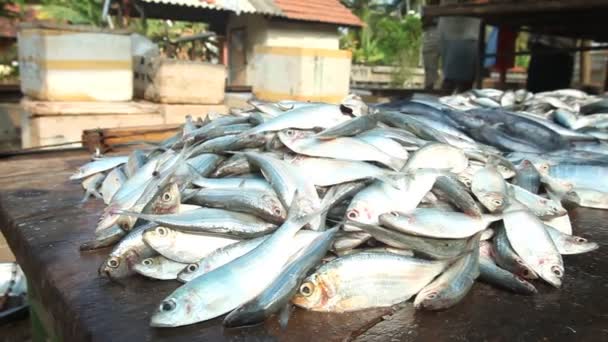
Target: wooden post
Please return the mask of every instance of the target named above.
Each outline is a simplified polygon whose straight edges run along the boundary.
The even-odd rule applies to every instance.
[[[475,88],[482,88],[483,80],[483,68],[485,60],[485,37],[486,25],[483,19],[480,24],[479,32],[478,49],[478,60],[476,74],[476,79]]]
[[[581,51],[579,61],[579,76],[581,85],[591,85],[592,61],[590,51]],[[590,46],[590,40],[581,40],[581,46],[584,47]]]

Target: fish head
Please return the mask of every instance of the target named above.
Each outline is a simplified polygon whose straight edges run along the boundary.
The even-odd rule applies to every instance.
[[[176,291],[169,297],[164,299],[160,304],[156,311],[151,318],[150,325],[153,327],[173,327],[195,323],[204,320],[205,318],[200,319],[198,314],[200,313],[197,307],[201,306],[201,304],[196,302],[196,295],[188,295],[176,296]],[[199,310],[202,312],[205,310]]]
[[[323,281],[322,277],[317,274],[313,274],[303,281],[299,288],[297,293],[292,298],[292,303],[300,307],[311,310],[320,311],[326,307],[327,303],[330,298],[328,286],[329,284]]]
[[[156,274],[159,266],[159,262],[158,259],[152,258],[146,258],[141,261],[133,266],[133,269],[138,272],[145,275],[152,275]]]
[[[149,246],[158,251],[169,249],[174,247],[174,244],[176,232],[173,230],[166,227],[159,226],[148,230],[143,233],[143,239]]]
[[[429,310],[440,310],[444,308],[449,307],[453,300],[452,298],[449,298],[444,295],[447,291],[444,291],[447,284],[438,284],[434,286],[428,285],[419,292],[416,296],[414,301],[414,305],[416,309],[423,308]]]
[[[150,208],[152,214],[167,214],[172,213],[176,213],[181,201],[181,197],[179,187],[176,183],[171,183],[164,187],[164,189],[152,200]]]
[[[305,138],[315,133],[303,130],[293,129],[289,128],[291,129],[286,129],[279,132],[278,135],[280,140],[285,144],[294,142],[300,139]]]
[[[134,226],[137,220],[137,217],[131,216],[122,215],[118,218],[117,222],[118,226],[125,231],[131,231]]]
[[[349,205],[345,213],[345,219],[348,221],[353,221],[366,224],[378,224],[378,217],[380,213],[376,211],[374,206],[370,205],[365,201],[361,201],[353,200]],[[344,227],[344,231],[360,231],[361,229],[353,225],[345,224]]]
[[[127,251],[127,252],[120,255],[110,255],[101,265],[98,271],[100,275],[104,275],[113,280],[120,279],[126,277],[131,274],[132,267],[136,262],[137,258],[137,254],[131,251]]]
[[[412,214],[396,211],[393,211],[379,215],[379,219],[380,223],[385,223],[390,226],[399,226],[406,227],[411,225],[416,222],[416,217]]]
[[[497,165],[496,168],[498,172],[502,175],[504,179],[508,179],[514,177],[516,173],[515,171],[502,165]]]
[[[505,196],[499,192],[483,192],[477,196],[480,202],[491,212],[502,211],[506,207],[507,203]]]
[[[514,260],[517,264],[517,271],[516,273],[517,275],[526,279],[538,279],[538,275],[526,264],[525,263],[521,258],[518,257]]]
[[[539,276],[550,284],[557,288],[561,287],[562,279],[564,272],[563,264],[557,260],[553,260],[550,258],[545,258],[540,260],[544,262],[542,263],[540,269]]]
[[[265,194],[261,196],[261,201],[266,204],[263,206],[269,211],[274,218],[281,220],[285,220],[287,216],[287,212],[278,198],[269,194]]]
[[[550,164],[547,162],[538,162],[536,166],[537,171],[542,175],[548,175],[549,173],[550,168]]]
[[[178,280],[183,282],[187,282],[205,273],[204,271],[198,263],[191,263],[186,266],[182,271],[180,271],[177,277]]]
[[[551,199],[544,199],[544,198],[538,200],[540,206],[541,206],[547,210],[549,216],[562,216],[567,214],[567,213],[566,209],[561,206],[562,205],[556,202]]]
[[[86,164],[75,170],[77,171],[68,178],[71,180],[77,180],[83,178],[87,173],[88,169]]]
[[[589,252],[599,248],[599,246],[597,243],[588,241],[587,239],[577,236],[567,235],[563,234],[561,238],[565,239],[564,243],[567,247],[569,254],[579,254]]]

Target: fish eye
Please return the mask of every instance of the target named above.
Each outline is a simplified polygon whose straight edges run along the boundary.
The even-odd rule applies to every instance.
[[[152,265],[153,263],[151,258],[146,258],[148,259],[144,259],[142,262],[143,265],[148,266]]]
[[[296,134],[295,133],[294,130],[287,130],[286,133],[287,136],[292,137]]]
[[[175,310],[176,306],[176,303],[174,299],[170,299],[163,301],[160,306],[160,311],[165,312],[171,311]]]
[[[192,273],[198,270],[198,264],[192,264],[188,265],[186,269],[188,271],[186,272]]]
[[[493,204],[497,206],[498,206],[502,205],[503,201],[499,199],[496,199],[492,201]]]
[[[429,293],[426,297],[428,299],[433,299],[437,297],[437,292],[433,292]]]
[[[559,278],[561,278],[563,275],[563,273],[560,267],[556,265],[555,265],[551,267],[551,272],[552,270],[553,274]]]
[[[393,216],[398,217],[400,216],[398,212],[394,211],[388,213]]]
[[[587,242],[587,239],[579,237],[578,236],[575,240],[576,242],[581,243]]]
[[[164,236],[168,234],[167,229],[166,229],[163,227],[158,227],[157,229],[156,227],[156,231],[160,236]]]
[[[300,294],[301,294],[306,297],[310,296],[313,293],[314,289],[314,285],[308,281],[300,286]]]
[[[117,268],[120,264],[120,262],[118,258],[112,257],[107,262],[107,266],[111,268]]]
[[[283,211],[278,207],[274,207],[273,212],[274,214],[278,216],[282,215]]]
[[[522,274],[524,277],[528,277],[530,274],[529,270],[528,269],[524,269],[522,272]]]
[[[359,215],[358,211],[355,209],[352,210],[347,213],[347,217],[350,219],[357,219]]]
[[[172,195],[168,192],[164,192],[162,196],[162,200],[166,202],[171,200],[172,199]]]

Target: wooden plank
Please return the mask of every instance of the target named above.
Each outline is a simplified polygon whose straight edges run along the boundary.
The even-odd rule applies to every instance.
[[[154,102],[180,104],[218,104],[223,103],[226,73],[224,65],[201,62],[178,60],[162,58],[136,57],[134,64],[134,84],[136,96]]]
[[[90,114],[103,115],[136,114],[151,114],[159,112],[158,105],[150,102],[144,101],[112,102],[59,102],[37,101],[24,97],[21,102],[23,109],[35,116],[54,115],[86,115]]]
[[[425,6],[423,9],[424,16],[432,17],[447,16],[474,16],[505,15],[541,13],[554,12],[552,11],[566,12],[574,10],[596,10],[608,8],[608,3],[604,0],[587,0],[583,1],[575,0],[540,0],[538,1],[519,1],[489,2],[481,4],[472,2],[444,5]]]
[[[111,283],[97,274],[97,269],[109,253],[109,249],[80,253],[77,246],[93,237],[95,224],[104,205],[96,199],[79,206],[82,193],[80,185],[66,180],[73,170],[89,159],[90,155],[80,152],[39,154],[35,158],[19,157],[4,159],[0,165],[0,227],[37,296],[37,301],[53,319],[51,323],[53,332],[65,341],[293,341],[346,341],[358,338],[362,341],[450,341],[457,339],[468,341],[556,341],[560,340],[599,341],[608,340],[608,303],[605,286],[608,280],[608,248],[601,248],[589,254],[568,256],[565,260],[566,270],[562,289],[555,289],[535,281],[539,293],[533,296],[516,295],[479,283],[475,284],[471,293],[460,303],[451,309],[440,312],[414,311],[410,302],[397,314],[389,317],[386,310],[378,310],[333,314],[296,310],[286,330],[281,330],[273,317],[261,326],[239,329],[223,329],[222,317],[206,322],[178,328],[149,328],[149,318],[161,300],[179,286],[178,282],[150,280],[134,275],[121,284]],[[608,245],[608,223],[606,211],[577,209],[571,215],[575,233],[603,245]],[[526,319],[513,319],[524,314]]]
[[[181,125],[157,125],[98,129],[88,130],[84,130],[82,134],[82,140],[84,145],[88,151],[93,152],[97,149],[103,152],[114,149],[119,145],[137,142],[159,142],[172,136],[179,131]]]
[[[76,141],[81,142],[82,130],[112,127],[127,127],[145,125],[159,125],[164,123],[163,117],[159,113],[136,115],[131,114],[111,115],[70,115],[48,116],[29,116],[24,112],[25,119],[21,121],[29,127],[29,135],[22,134],[22,143],[24,148],[39,146],[56,144]]]

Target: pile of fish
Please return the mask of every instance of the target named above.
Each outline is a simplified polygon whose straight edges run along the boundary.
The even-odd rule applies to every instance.
[[[127,282],[135,274],[162,280],[176,279],[184,283],[162,301],[151,318],[152,327],[173,327],[204,321],[228,314],[222,322],[230,327],[260,323],[275,313],[285,325],[293,305],[313,311],[340,312],[391,306],[413,299],[416,309],[443,310],[460,302],[477,280],[520,294],[532,295],[541,281],[560,288],[565,271],[562,255],[586,253],[599,246],[573,234],[565,204],[608,209],[608,153],[603,142],[605,101],[571,89],[539,94],[484,89],[444,98],[421,97],[371,107],[350,95],[341,105],[287,101],[275,103],[251,102],[253,108],[196,120],[188,116],[181,132],[148,150],[134,150],[130,155],[99,157],[81,167],[71,178],[81,180],[87,195],[101,198],[107,205],[95,229],[95,238],[81,246],[82,251],[114,245],[98,272],[114,281]]]

